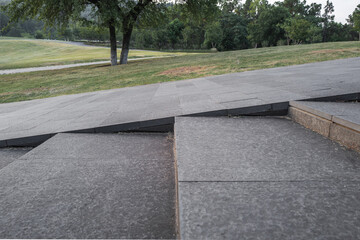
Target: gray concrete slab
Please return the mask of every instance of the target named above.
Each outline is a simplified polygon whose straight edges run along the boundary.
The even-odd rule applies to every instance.
[[[216,118],[192,117],[180,117],[175,120],[175,133],[178,165],[179,181],[285,181],[318,180],[336,179],[359,180],[360,156],[356,152],[348,151],[337,144],[313,132],[290,120],[282,118],[258,117],[248,117],[232,118],[222,117]]]
[[[0,148],[0,169],[1,169],[5,167],[9,164],[16,160],[17,160],[31,150],[31,148]]]
[[[180,212],[181,232],[182,239],[256,239],[260,240],[271,239],[339,239],[360,239],[360,227],[359,223],[360,217],[360,182],[303,182],[187,182],[179,183],[180,194],[179,198],[181,210]]]
[[[237,108],[250,107],[294,100],[299,100],[336,95],[355,93],[352,97],[359,98],[360,82],[356,81],[360,73],[360,58],[338,60],[294,66],[237,73],[173,82],[118,89],[64,96],[46,99],[5,104],[0,104],[0,122],[0,142],[9,139],[20,138],[26,136],[31,136],[96,128],[100,126],[105,127],[126,123],[144,121],[184,115],[210,115],[233,111],[238,113]]]
[[[166,134],[59,134],[13,163],[0,170],[0,237],[5,238],[78,238],[86,239],[97,238],[128,238],[169,239],[176,238],[175,195],[175,186],[174,165],[171,138]]]

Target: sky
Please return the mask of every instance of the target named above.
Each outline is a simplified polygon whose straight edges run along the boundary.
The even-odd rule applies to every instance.
[[[360,0],[330,0],[333,4],[334,5],[334,9],[335,21],[337,22],[346,23],[346,20],[351,13],[352,15],[352,13],[358,4],[360,4]],[[323,8],[326,4],[326,0],[308,0],[305,2],[309,5],[312,3],[321,3]],[[269,0],[270,4],[280,0]]]

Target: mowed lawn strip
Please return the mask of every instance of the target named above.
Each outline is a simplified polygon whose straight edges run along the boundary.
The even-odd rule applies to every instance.
[[[56,41],[38,40],[12,38],[0,38],[0,70],[33,67],[60,65],[88,62],[105,61],[110,59],[110,48],[94,47],[78,46]],[[137,58],[171,56],[188,54],[190,53],[174,52],[144,51],[138,50],[132,50],[129,55],[129,59]]]
[[[360,42],[339,42],[337,43],[326,43],[307,45],[287,46],[253,49],[237,51],[190,55],[158,59],[141,60],[137,62],[131,62],[127,65],[123,65],[112,67],[108,65],[98,65],[59,70],[7,75],[0,76],[0,102],[4,103],[63,95],[134,86],[148,84],[194,78],[213,75],[285,66],[353,57],[360,57]]]

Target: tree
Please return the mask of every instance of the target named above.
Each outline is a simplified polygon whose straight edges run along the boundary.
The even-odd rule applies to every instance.
[[[78,1],[74,0],[13,0],[3,8],[10,18],[11,23],[24,19],[28,17],[33,18],[37,18],[45,22],[45,27],[51,27],[56,25],[61,29],[65,29],[70,21],[82,20],[83,21],[90,21],[81,14],[86,10],[90,9],[98,24],[102,26],[106,26],[109,28],[111,45],[111,61],[112,65],[116,65],[117,60],[116,57],[116,47],[115,26],[117,18],[117,13],[115,14],[117,4],[112,3],[110,0],[82,0]]]
[[[322,16],[323,20],[323,42],[324,42],[328,41],[329,29],[329,27],[330,23],[334,21],[334,18],[335,16],[331,14],[334,12],[334,7],[332,3],[328,0],[327,0],[326,4],[324,8],[324,12]]]
[[[9,31],[4,29],[5,28],[8,24],[9,20],[7,16],[1,12],[0,13],[0,37],[3,33],[4,35]],[[2,30],[3,28],[4,30]]]
[[[214,22],[214,23],[206,27],[205,38],[204,45],[208,47],[209,48],[219,48],[219,44],[220,45],[223,38],[223,32],[220,22]]]
[[[243,17],[235,14],[226,14],[220,19],[221,27],[223,30],[223,37],[221,45],[224,50],[228,50],[243,49],[248,48],[247,30],[245,18],[244,20]]]
[[[312,4],[308,6],[307,4],[305,7],[306,10],[305,19],[314,24],[318,27],[322,20],[321,15],[321,10],[322,6],[321,4],[313,3]]]
[[[182,31],[184,28],[184,24],[177,18],[170,22],[170,23],[167,28],[167,34],[172,48],[175,49],[175,46],[178,42],[182,36]]]
[[[306,14],[306,1],[304,0],[303,1],[299,0],[285,0],[279,5],[284,7],[288,10],[292,17],[294,17],[298,15],[303,16]]]
[[[270,6],[270,7],[261,13],[258,20],[258,28],[260,29],[261,37],[261,41],[267,43],[267,46],[276,46],[278,41],[285,38],[285,34],[284,30],[281,26],[289,16],[289,13],[287,9],[281,6]]]
[[[117,61],[116,28],[118,25],[123,33],[122,48],[120,59],[120,64],[125,64],[127,63],[131,37],[135,24],[150,24],[161,18],[166,8],[166,0],[74,0],[13,0],[3,8],[8,14],[10,18],[10,22],[16,22],[27,17],[33,18],[37,17],[45,22],[47,26],[59,25],[61,27],[65,27],[72,20],[92,21],[95,23],[109,29],[110,42],[111,48],[111,61],[112,65],[116,65]],[[188,11],[196,14],[197,9],[206,8],[211,9],[212,5],[217,7],[217,0],[204,0],[198,1],[192,0],[185,1]],[[90,12],[92,19],[84,17],[82,13],[86,10]]]
[[[285,24],[283,24],[283,27],[285,31],[286,36],[294,42],[295,44],[299,44],[305,41],[310,37],[311,23],[308,21],[300,17],[294,17],[296,18],[291,18],[286,20]],[[289,40],[288,43],[289,45]]]
[[[352,14],[352,15],[349,16],[349,18],[348,22],[353,26],[354,30],[358,32],[359,36],[359,42],[360,40],[360,4],[358,5],[357,6]]]

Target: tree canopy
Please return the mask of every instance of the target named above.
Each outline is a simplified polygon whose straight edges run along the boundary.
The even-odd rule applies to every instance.
[[[120,28],[123,35],[121,56],[120,57],[120,64],[126,64],[129,50],[131,37],[135,24],[144,25],[150,25],[160,19],[166,10],[166,0],[74,0],[13,0],[3,8],[9,16],[11,22],[15,22],[21,19],[36,17],[44,22],[46,26],[58,26],[62,28],[66,26],[72,21],[82,21],[86,22],[91,21],[101,26],[105,26],[109,28],[111,47],[111,55],[112,65],[115,65],[117,61],[116,28]],[[212,7],[216,7],[217,0],[202,0],[198,1],[188,0],[182,3],[187,6],[186,10],[190,13],[195,14],[200,9],[207,9],[212,12]],[[84,15],[86,11],[90,14]],[[202,10],[201,12],[207,12]]]

